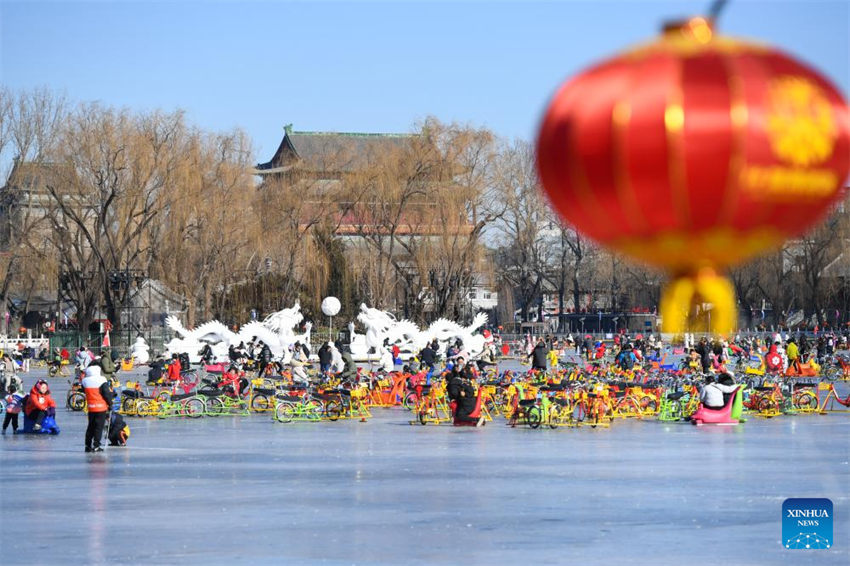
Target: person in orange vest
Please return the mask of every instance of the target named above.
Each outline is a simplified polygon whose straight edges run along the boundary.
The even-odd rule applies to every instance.
[[[102,374],[100,366],[89,366],[86,370],[86,375],[82,381],[87,403],[88,417],[88,424],[85,435],[85,452],[102,452],[101,441],[105,425],[114,396],[111,385]]]

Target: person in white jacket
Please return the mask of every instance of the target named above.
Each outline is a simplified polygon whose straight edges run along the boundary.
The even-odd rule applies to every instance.
[[[706,384],[703,386],[700,399],[703,405],[707,408],[715,410],[723,409],[725,405],[724,398],[724,394],[735,392],[738,387],[731,375],[727,373],[722,373],[715,382],[711,376],[706,377]]]
[[[292,355],[290,363],[292,369],[293,381],[308,382],[308,377],[305,368],[308,361],[303,349],[298,342],[293,347]]]

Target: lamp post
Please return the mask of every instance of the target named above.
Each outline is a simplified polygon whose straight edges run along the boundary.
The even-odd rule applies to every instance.
[[[341,306],[339,299],[330,295],[324,299],[321,304],[321,309],[324,314],[330,318],[329,326],[329,341],[333,341],[333,317],[339,313]]]

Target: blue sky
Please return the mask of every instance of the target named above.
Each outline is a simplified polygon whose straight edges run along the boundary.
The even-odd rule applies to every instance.
[[[596,61],[656,34],[663,20],[706,12],[711,0],[668,2],[627,1],[497,2],[143,2],[18,2],[0,0],[0,82],[15,89],[44,85],[64,91],[74,101],[95,100],[136,109],[185,109],[193,122],[209,130],[243,127],[254,140],[258,162],[268,160],[281,140],[283,124],[292,123],[297,130],[406,132],[427,115],[485,126],[506,137],[533,138],[541,110],[560,81]],[[718,26],[727,35],[756,38],[781,47],[822,70],[846,95],[850,84],[850,0],[760,1],[730,0]]]

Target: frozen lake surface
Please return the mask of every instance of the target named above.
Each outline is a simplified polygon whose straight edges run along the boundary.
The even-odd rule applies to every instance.
[[[615,422],[610,429],[533,430],[506,427],[501,419],[479,429],[408,425],[409,413],[401,409],[376,409],[370,422],[276,423],[266,416],[167,420],[127,418],[133,432],[128,446],[93,455],[82,452],[85,415],[60,409],[56,418],[63,432],[58,437],[6,436],[1,438],[0,547],[3,564],[410,564],[701,564],[850,564],[850,414],[751,419],[744,426],[715,428],[644,421]],[[787,497],[828,497],[835,505],[834,548],[820,551],[791,551],[781,547],[781,506]],[[65,381],[52,380],[58,404],[64,405]],[[24,377],[29,387],[36,373]]]

